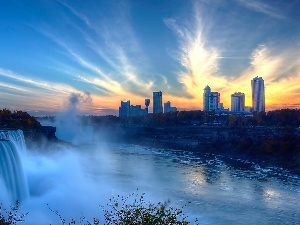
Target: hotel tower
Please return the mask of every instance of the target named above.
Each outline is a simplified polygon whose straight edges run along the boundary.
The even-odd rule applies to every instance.
[[[256,112],[264,112],[265,110],[265,96],[264,79],[263,81],[262,77],[256,77],[251,80],[252,94],[252,103],[253,111]]]
[[[153,92],[153,113],[161,113],[163,112],[162,101],[162,92],[160,91],[158,92]]]

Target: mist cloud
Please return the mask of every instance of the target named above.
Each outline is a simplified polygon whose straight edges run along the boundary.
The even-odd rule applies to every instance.
[[[92,97],[90,93],[89,92],[85,92],[83,93],[73,93],[69,96],[68,100],[69,104],[71,107],[75,107],[75,108],[81,104],[92,104]]]

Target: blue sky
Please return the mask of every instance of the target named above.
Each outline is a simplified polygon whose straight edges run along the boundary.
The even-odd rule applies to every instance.
[[[67,107],[69,97],[76,93],[82,102],[78,106],[81,114],[103,115],[112,114],[116,115],[121,100],[131,100],[131,104],[144,104],[144,98],[152,98],[152,91],[163,91],[163,102],[169,101],[180,110],[202,109],[202,101],[203,88],[208,84],[212,90],[221,92],[221,100],[226,108],[230,108],[230,94],[240,91],[245,93],[247,105],[251,106],[251,79],[257,76],[264,77],[266,88],[266,110],[281,108],[300,108],[300,0],[205,0],[191,1],[187,0],[119,1],[103,1],[31,0],[25,1],[19,0],[9,1],[1,1],[0,14],[0,108],[8,108],[12,110],[25,110],[34,115],[53,115]]]

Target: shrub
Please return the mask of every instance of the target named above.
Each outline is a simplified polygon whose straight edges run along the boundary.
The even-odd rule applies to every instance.
[[[24,222],[25,221],[24,219],[28,214],[29,213],[21,214],[20,215],[19,210],[20,204],[19,206],[19,201],[16,201],[15,205],[10,207],[10,210],[7,210],[5,207],[4,209],[2,204],[0,204],[0,225],[7,225],[16,224],[20,222]]]
[[[175,208],[171,206],[169,201],[162,203],[161,202],[157,203],[146,202],[144,198],[144,193],[142,194],[132,194],[126,197],[120,196],[110,198],[106,208],[103,207],[105,224],[108,225],[188,225],[187,216],[183,213],[183,207],[179,208]],[[25,222],[24,218],[29,214],[27,213],[19,214],[19,201],[17,201],[15,205],[10,207],[10,211],[4,208],[0,203],[0,225],[13,225],[21,222]],[[100,225],[100,220],[94,217],[93,222],[90,222],[82,215],[79,222],[80,225]],[[59,212],[53,210],[48,206],[51,212],[55,213],[59,217],[61,224],[67,225],[77,224],[73,218],[70,222],[67,222]],[[197,219],[194,224],[197,224]]]
[[[144,194],[139,195],[137,194],[133,194],[127,197],[119,196],[118,194],[117,198],[112,198],[108,204],[108,208],[104,210],[105,214],[105,224],[110,225],[174,225],[186,225],[190,223],[186,220],[187,216],[183,212],[182,208],[174,208],[171,206],[169,206],[170,201],[162,203],[161,202],[157,203],[146,202],[144,198]],[[134,198],[134,202],[130,204],[129,199]]]
[[[187,216],[183,213],[183,208],[174,208],[171,206],[169,206],[169,201],[162,203],[161,202],[157,203],[146,202],[144,198],[144,194],[132,194],[126,197],[119,195],[110,199],[106,207],[102,207],[104,214],[105,225],[186,225],[190,223],[187,220]],[[84,216],[81,216],[79,224],[82,225],[99,225],[101,221],[97,218],[93,218],[93,222],[89,222]],[[68,224],[69,225],[76,224],[75,220],[73,219],[68,223],[58,212],[48,208],[60,218],[60,222],[64,225]],[[196,225],[198,221],[196,219],[195,223]]]

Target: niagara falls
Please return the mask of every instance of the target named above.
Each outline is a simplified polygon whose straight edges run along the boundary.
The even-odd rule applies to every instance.
[[[262,167],[248,160],[226,158],[216,154],[199,154],[182,150],[163,149],[147,147],[133,144],[113,143],[107,143],[95,140],[95,134],[88,133],[91,137],[78,145],[55,149],[49,152],[24,149],[24,136],[20,130],[1,130],[1,171],[1,200],[6,200],[6,204],[11,204],[16,200],[21,200],[21,210],[30,212],[26,219],[25,224],[60,224],[60,218],[50,210],[58,211],[67,221],[74,219],[79,220],[81,214],[90,220],[96,216],[103,222],[103,212],[101,208],[106,206],[108,199],[118,195],[126,196],[136,192],[144,193],[147,200],[154,202],[169,200],[173,206],[187,206],[184,208],[191,222],[198,218],[201,224],[268,224],[272,222],[286,224],[296,224],[298,220],[299,175],[293,175],[287,170],[277,167]],[[79,133],[70,132],[76,139],[78,135],[82,135],[82,129],[89,129],[84,127],[80,129],[74,124]],[[64,134],[70,139],[70,134]]]
[[[0,225],[238,225],[300,225],[300,0],[49,0],[1,0],[0,5]]]

